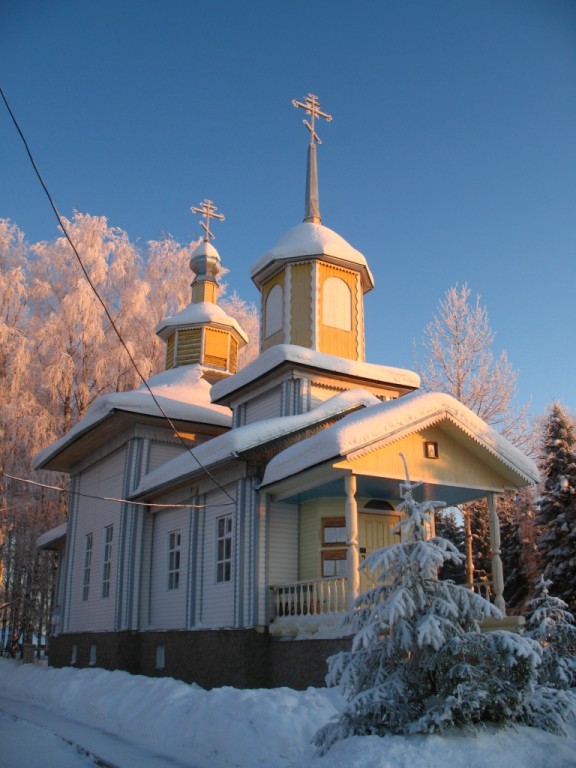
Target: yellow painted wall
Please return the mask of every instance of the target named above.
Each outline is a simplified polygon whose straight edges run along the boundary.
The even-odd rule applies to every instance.
[[[300,504],[300,560],[299,579],[303,580],[321,578],[322,518],[327,517],[337,517],[345,515],[345,498],[327,498],[325,499],[316,499]]]
[[[290,343],[308,348],[312,348],[312,265],[308,263],[292,265],[291,272],[291,334]]]
[[[358,348],[357,339],[358,335],[357,288],[358,274],[347,270],[341,269],[330,264],[318,263],[318,328],[319,340],[318,349],[322,352],[354,360],[358,360]],[[342,279],[347,285],[351,291],[352,311],[352,330],[348,331],[327,326],[322,323],[323,311],[323,284],[330,277],[336,277]]]
[[[283,270],[263,284],[261,294],[261,312],[262,334],[261,350],[263,351],[277,344],[284,343],[284,327],[272,335],[267,337],[266,322],[266,303],[270,292],[274,286],[279,285],[282,287],[283,301],[285,301],[285,271]]]
[[[205,336],[203,362],[207,365],[218,368],[226,369],[228,361],[229,339],[229,333],[221,330],[207,327],[205,330]]]
[[[342,462],[337,465],[353,467],[354,471],[400,478],[405,476],[404,466],[399,453],[403,454],[407,462],[410,478],[414,481],[436,482],[440,484],[451,483],[466,487],[493,488],[503,487],[509,484],[501,474],[474,455],[466,445],[438,426],[408,437],[356,459]],[[438,442],[439,459],[429,459],[424,456],[424,441]],[[463,434],[462,441],[467,440]]]
[[[216,303],[218,295],[218,285],[210,280],[202,280],[192,285],[192,303],[198,303],[205,302]]]
[[[191,329],[178,329],[177,343],[176,366],[186,365],[200,362],[201,340],[201,328],[193,328]]]

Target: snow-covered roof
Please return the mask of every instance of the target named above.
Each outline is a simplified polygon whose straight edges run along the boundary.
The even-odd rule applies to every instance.
[[[420,377],[410,370],[355,361],[330,355],[296,345],[280,344],[271,347],[265,351],[254,361],[233,376],[215,383],[212,389],[212,400],[217,402],[268,373],[286,362],[297,364],[329,372],[394,386],[416,388],[420,386]]]
[[[244,331],[235,319],[231,317],[217,304],[210,302],[202,302],[198,303],[192,303],[182,310],[174,315],[170,317],[163,319],[156,328],[156,332],[161,338],[165,338],[175,327],[191,326],[210,323],[222,326],[233,328],[242,339],[247,342],[248,338]]]
[[[284,234],[274,247],[263,255],[252,267],[250,273],[253,280],[257,283],[257,276],[274,262],[279,261],[288,261],[305,257],[316,256],[325,256],[358,268],[364,273],[366,283],[365,290],[374,287],[374,280],[364,256],[337,233],[322,224],[310,222],[302,222],[294,227]]]
[[[40,535],[35,542],[38,549],[50,549],[50,545],[52,545],[56,542],[65,538],[67,531],[67,522],[66,522]]]
[[[180,455],[143,477],[133,496],[136,497],[184,478],[197,470],[200,463],[204,467],[211,467],[240,453],[265,444],[311,426],[359,408],[373,407],[381,401],[366,390],[358,388],[335,395],[308,412],[299,415],[278,417],[266,419],[233,429],[194,448],[193,453],[198,462],[188,453]]]
[[[210,395],[211,386],[202,376],[202,369],[197,365],[179,367],[162,372],[150,378],[147,383],[164,412],[170,419],[204,423],[214,426],[231,427],[231,411],[226,407],[213,404]],[[143,415],[160,417],[164,415],[143,383],[137,390],[103,395],[90,406],[85,415],[67,434],[40,452],[34,459],[34,465],[40,468],[82,435],[89,431],[115,411],[121,411]]]
[[[308,439],[286,449],[274,457],[267,466],[261,486],[272,484],[322,463],[348,455],[353,452],[359,455],[386,443],[395,441],[446,419],[454,423],[470,438],[487,450],[528,482],[537,482],[539,477],[537,468],[533,462],[475,414],[450,395],[439,393],[413,393],[391,401],[378,404],[364,410],[350,414],[340,421]]]

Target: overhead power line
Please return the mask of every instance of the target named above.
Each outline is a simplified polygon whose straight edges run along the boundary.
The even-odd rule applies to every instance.
[[[201,462],[196,456],[190,446],[177,434],[178,430],[169,416],[168,416],[145,379],[114,321],[104,301],[100,295],[89,274],[68,231],[34,159],[27,141],[9,104],[3,90],[0,85],[0,94],[12,121],[23,143],[35,173],[49,201],[50,205],[67,240],[70,245],[84,275],[91,289],[101,306],[110,324],[126,353],[131,364],[164,418],[175,432],[177,437],[184,446],[186,450],[196,462],[200,468],[229,499],[235,503],[234,497],[222,486],[208,469]]]
[[[211,505],[195,504],[163,504],[149,503],[130,500],[123,498],[109,497],[87,494],[82,492],[42,483],[28,479],[11,475],[4,472],[0,472],[0,479],[7,478],[15,481],[45,489],[52,490],[64,494],[70,495],[102,501],[106,501],[150,508],[167,509],[181,508],[190,509],[206,509]],[[0,509],[1,513],[15,507]],[[217,505],[221,507],[227,505]]]

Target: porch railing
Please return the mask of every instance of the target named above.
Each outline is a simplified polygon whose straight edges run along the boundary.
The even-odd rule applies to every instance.
[[[295,582],[288,584],[269,586],[273,594],[274,617],[317,615],[327,615],[347,612],[346,578],[337,578],[317,579]]]

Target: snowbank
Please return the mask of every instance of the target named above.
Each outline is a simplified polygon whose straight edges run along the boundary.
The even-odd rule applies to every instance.
[[[571,727],[570,737],[554,736],[539,730],[523,727],[514,730],[487,728],[474,735],[455,732],[443,737],[356,737],[338,744],[323,758],[315,757],[309,742],[315,731],[337,713],[342,702],[336,691],[311,688],[301,693],[287,688],[267,690],[243,690],[224,688],[209,691],[168,678],[150,678],[96,669],[55,669],[0,659],[0,688],[5,696],[36,703],[52,710],[59,710],[73,719],[133,741],[157,754],[189,763],[196,768],[289,768],[440,768],[527,768],[568,768],[576,764],[576,728]]]

